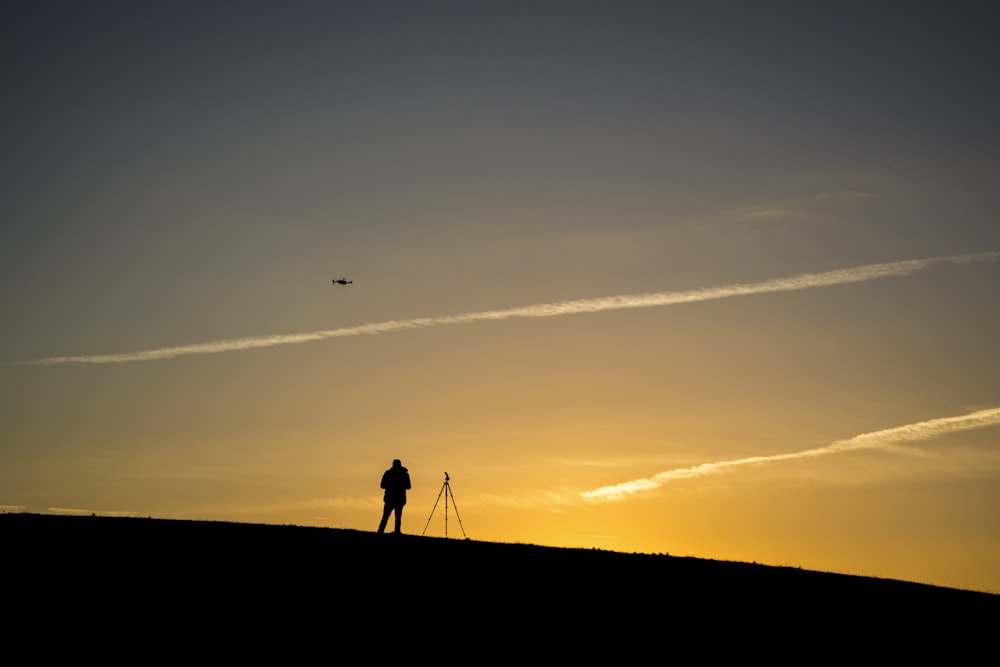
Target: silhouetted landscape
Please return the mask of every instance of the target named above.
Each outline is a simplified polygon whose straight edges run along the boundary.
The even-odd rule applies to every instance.
[[[105,655],[108,651],[144,661],[150,649],[160,656],[266,659],[285,662],[314,661],[318,651],[330,651],[333,662],[352,656],[360,642],[418,655],[441,652],[445,661],[453,646],[474,645],[475,662],[526,657],[581,661],[641,659],[653,651],[701,655],[706,661],[760,659],[781,663],[809,664],[821,657],[884,659],[941,656],[961,665],[991,647],[1000,609],[999,595],[884,579],[698,558],[547,547],[300,526],[117,517],[1,514],[0,533],[10,578],[6,606],[33,628],[49,628],[55,653]],[[136,657],[121,642],[146,645]]]
[[[332,632],[331,641],[352,641],[346,630],[397,633],[431,632],[447,636],[522,642],[529,636],[538,648],[560,646],[564,656],[585,656],[623,641],[622,651],[638,650],[641,641],[683,641],[688,633],[717,633],[724,644],[733,633],[793,632],[816,639],[829,635],[831,651],[874,642],[899,655],[952,644],[957,654],[992,641],[992,624],[1000,618],[1000,595],[892,580],[696,558],[537,546],[311,527],[161,519],[23,514],[2,514],[0,528],[9,574],[38,624],[48,618],[120,628],[122,623],[158,627],[171,618],[171,632],[203,631],[224,632],[217,623],[251,623],[263,633]],[[241,626],[240,651],[251,651],[252,632]],[[699,649],[730,652],[732,645]],[[931,633],[914,642],[923,627]]]

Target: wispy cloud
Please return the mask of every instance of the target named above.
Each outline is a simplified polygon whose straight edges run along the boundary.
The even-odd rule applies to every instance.
[[[926,440],[945,434],[1000,424],[1000,406],[959,416],[935,419],[859,435],[824,446],[790,453],[768,456],[759,456],[709,463],[666,471],[652,476],[603,487],[582,493],[583,499],[591,501],[612,501],[622,499],[632,494],[657,488],[673,480],[684,479],[722,472],[731,468],[757,464],[765,464],[798,459],[804,459],[857,450],[888,447],[903,442]]]
[[[28,511],[28,507],[24,505],[0,505],[0,513],[22,513]]]
[[[386,333],[418,328],[514,318],[545,317],[672,305],[776,292],[792,291],[862,282],[890,276],[906,276],[945,263],[960,264],[1000,260],[1000,252],[985,252],[869,265],[818,273],[811,273],[753,283],[745,283],[691,290],[615,296],[540,304],[508,309],[466,313],[457,315],[399,320],[321,331],[240,338],[114,354],[52,357],[22,362],[31,365],[100,364],[151,361],[189,355],[218,353],[302,343],[338,338]]]
[[[52,514],[69,515],[96,515],[114,517],[135,517],[139,516],[139,512],[129,511],[112,511],[75,508],[47,507],[47,512]]]

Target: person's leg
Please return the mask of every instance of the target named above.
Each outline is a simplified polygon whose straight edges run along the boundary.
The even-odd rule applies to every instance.
[[[403,505],[400,505],[395,508],[395,532],[400,534],[401,530],[401,517],[403,509]]]
[[[378,528],[378,533],[383,533],[386,527],[387,522],[392,508],[390,504],[386,503],[384,506],[383,514]]]

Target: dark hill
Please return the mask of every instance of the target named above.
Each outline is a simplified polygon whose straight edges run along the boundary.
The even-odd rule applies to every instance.
[[[946,649],[951,659],[990,645],[1000,616],[1000,596],[899,581],[703,559],[496,543],[308,527],[153,519],[5,514],[0,515],[0,541],[9,578],[7,606],[48,627],[143,633],[153,629],[167,649],[201,631],[208,646],[235,631],[233,651],[253,651],[254,642],[290,642],[289,651],[312,642],[362,642],[366,650],[407,637],[428,651],[474,640],[485,656],[544,650],[568,659],[636,655],[714,638],[698,648],[720,658],[752,636],[758,644],[738,650],[760,650],[760,642],[776,642],[768,656],[782,663],[796,655],[798,642],[821,642],[809,652],[849,654],[863,646],[874,657],[927,656]]]

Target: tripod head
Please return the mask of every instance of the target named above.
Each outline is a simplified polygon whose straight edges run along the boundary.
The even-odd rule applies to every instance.
[[[445,477],[445,480],[446,482],[450,480],[449,476],[447,472],[444,473]]]

